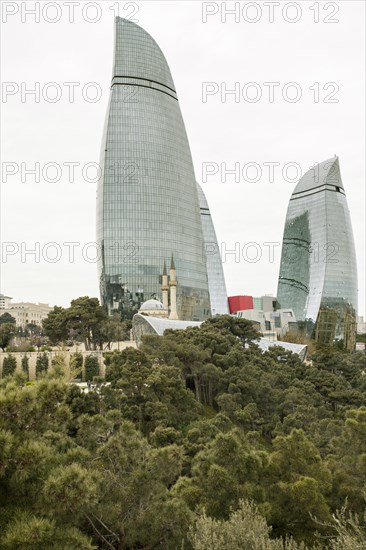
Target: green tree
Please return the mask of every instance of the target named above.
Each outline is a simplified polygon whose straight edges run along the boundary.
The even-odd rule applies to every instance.
[[[271,469],[269,493],[270,508],[269,517],[275,533],[283,535],[290,534],[296,538],[310,543],[313,539],[313,533],[316,529],[314,517],[324,524],[331,522],[330,508],[326,497],[330,493],[332,485],[332,477],[330,471],[322,460],[318,451],[301,430],[293,430],[289,436],[279,436],[273,441],[274,451],[271,456]]]
[[[16,369],[16,359],[14,355],[8,354],[3,360],[3,368],[2,373],[3,377],[13,375]]]
[[[230,315],[221,315],[210,318],[202,325],[202,329],[210,331],[212,329],[225,333],[231,334],[237,338],[243,346],[248,345],[260,339],[260,335],[253,322],[245,319],[234,317]]]
[[[111,382],[111,387],[106,389],[105,394],[108,405],[120,409],[124,417],[134,422],[145,435],[159,426],[171,426],[176,428],[186,424],[198,416],[199,406],[191,392],[185,388],[185,383],[177,368],[163,364],[153,364],[146,354],[140,350],[136,350],[132,348],[128,348],[120,352],[116,351],[106,356],[106,380]]]
[[[51,343],[56,344],[66,341],[69,333],[67,325],[67,314],[65,309],[61,307],[55,306],[52,311],[48,314],[47,318],[42,321],[42,325],[44,334],[50,339]]]
[[[66,523],[76,521],[78,516],[82,517],[85,509],[91,509],[97,502],[97,484],[96,473],[86,468],[79,464],[69,464],[60,466],[52,470],[43,487],[43,495],[46,505],[51,507],[60,514],[62,520]]]
[[[27,355],[24,355],[21,360],[21,366],[22,370],[26,375],[28,379],[29,376],[29,359]]]
[[[178,493],[191,505],[204,507],[209,515],[221,519],[227,519],[231,509],[236,507],[240,499],[263,499],[262,481],[267,475],[269,460],[268,454],[263,450],[255,449],[237,428],[224,433],[219,430],[214,439],[209,440],[202,450],[197,453],[192,460],[191,473],[191,481],[187,481],[177,488]],[[193,501],[191,500],[192,492],[195,496]]]
[[[25,332],[32,335],[33,336],[40,336],[42,333],[42,327],[36,324],[31,322],[32,323],[27,323],[27,325],[25,327]]]
[[[38,354],[36,362],[36,375],[43,374],[41,373],[47,372],[49,365],[49,359],[47,353],[43,352],[42,354]]]
[[[0,347],[4,353],[6,349],[10,343],[15,333],[16,329],[16,325],[11,323],[6,322],[1,324],[0,325]]]
[[[333,440],[333,444],[332,453],[329,457],[329,464],[334,476],[333,499],[333,507],[340,509],[343,505],[346,498],[350,512],[362,515],[364,511],[364,503],[366,491],[366,480],[365,476],[366,468],[366,407],[361,407],[358,409],[353,409],[346,412],[346,419],[342,431],[339,437]]]
[[[169,488],[179,476],[182,463],[182,452],[177,446],[173,445],[159,449],[152,449],[131,423],[123,422],[119,430],[110,435],[107,441],[101,445],[97,452],[99,459],[96,463],[100,482],[100,501],[89,520],[96,536],[100,540],[107,537],[115,548],[127,549],[148,547],[179,548],[192,520],[192,514],[186,506],[169,492]],[[107,469],[103,464],[109,464]]]
[[[204,513],[198,517],[194,525],[190,528],[189,535],[189,539],[194,550],[218,549],[223,550],[305,550],[304,544],[298,544],[293,540],[288,538],[284,541],[280,539],[271,540],[270,535],[271,530],[267,525],[265,519],[260,515],[254,504],[248,501],[241,500],[238,509],[232,512],[229,519],[225,521],[221,520],[213,519]]]
[[[44,517],[37,516],[24,512],[16,515],[9,525],[2,540],[2,548],[10,550],[41,550],[52,550],[56,549],[61,550],[96,550],[97,547],[91,543],[90,538],[82,534],[78,529],[67,526],[58,526],[54,520]]]
[[[0,325],[3,324],[7,324],[16,325],[16,320],[10,313],[6,312],[1,315],[0,316]]]
[[[112,342],[114,342],[130,340],[130,330],[132,327],[132,322],[128,320],[121,321],[120,315],[114,315],[103,320],[99,325],[99,332],[94,334],[96,339],[100,338],[99,339],[99,343],[100,349],[111,349]]]
[[[99,300],[96,298],[90,298],[86,296],[71,301],[71,304],[66,313],[67,323],[67,328],[79,332],[84,341],[86,351],[87,350],[96,349],[97,346],[102,347],[103,341],[104,341],[100,331],[100,324],[107,319],[107,314],[104,308],[99,305]]]
[[[49,337],[50,341],[55,344],[66,341],[70,335],[81,338],[84,342],[86,350],[97,349],[98,345],[101,350],[105,339],[105,335],[102,330],[103,324],[107,322],[107,314],[104,308],[100,306],[98,298],[91,298],[86,296],[72,300],[69,308],[54,307],[47,317],[42,323],[44,334]]]
[[[71,355],[70,360],[70,367],[73,369],[75,378],[82,378],[82,370],[84,361],[83,356],[83,354],[79,352],[76,352]]]
[[[89,355],[85,357],[84,365],[85,371],[85,381],[93,381],[94,377],[98,376],[99,372],[99,362],[98,357],[97,357],[93,355]]]

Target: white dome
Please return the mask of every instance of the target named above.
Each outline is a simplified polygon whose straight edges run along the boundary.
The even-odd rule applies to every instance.
[[[140,307],[139,311],[146,311],[161,310],[165,311],[164,305],[158,300],[156,299],[152,299],[145,301]]]

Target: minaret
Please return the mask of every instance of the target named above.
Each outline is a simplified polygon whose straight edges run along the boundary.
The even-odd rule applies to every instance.
[[[170,312],[169,319],[174,320],[178,320],[177,308],[176,293],[177,280],[176,277],[176,270],[174,262],[173,253],[172,255],[170,269],[170,280],[169,284],[170,288]]]
[[[169,289],[168,282],[168,278],[165,259],[164,262],[162,277],[162,288],[161,286],[162,294],[162,302],[164,306],[164,307],[168,312],[168,293]]]

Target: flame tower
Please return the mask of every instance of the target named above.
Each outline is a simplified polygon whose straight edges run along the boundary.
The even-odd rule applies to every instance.
[[[355,327],[355,317],[357,310],[357,268],[354,241],[351,220],[341,176],[338,156],[312,167],[300,180],[291,197],[288,208],[284,231],[281,264],[278,285],[277,298],[282,307],[291,307],[294,311],[297,321],[310,321],[315,324],[315,337],[319,342],[330,343],[336,338],[343,338],[348,349],[352,349],[354,345]]]
[[[177,311],[179,319],[201,321],[208,317],[211,312],[206,259],[198,195],[189,144],[172,76],[162,51],[150,35],[140,27],[130,21],[117,17],[115,23],[115,55],[110,97],[101,151],[102,174],[97,191],[97,241],[102,252],[98,267],[101,298],[110,313],[119,311],[124,318],[132,317],[142,302],[161,293],[161,267],[164,261],[168,263],[173,253],[177,276]]]

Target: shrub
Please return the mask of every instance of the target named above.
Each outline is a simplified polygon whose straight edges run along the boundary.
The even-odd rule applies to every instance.
[[[41,351],[43,352],[48,351],[52,351],[52,350],[51,346],[47,345],[42,345],[41,347]]]
[[[90,355],[85,358],[85,381],[93,381],[93,378],[99,374],[99,364],[98,357],[93,355]]]
[[[43,372],[47,372],[49,364],[49,359],[46,353],[45,352],[39,355],[38,355],[36,363],[36,374],[37,376]]]
[[[4,358],[3,363],[2,377],[13,375],[16,369],[16,359],[13,355],[9,354],[8,356]]]
[[[23,372],[29,377],[29,359],[27,355],[24,355],[21,360],[21,367]]]
[[[73,370],[75,374],[75,378],[80,378],[82,377],[83,357],[82,353],[78,352],[71,354],[70,362],[70,366]]]

